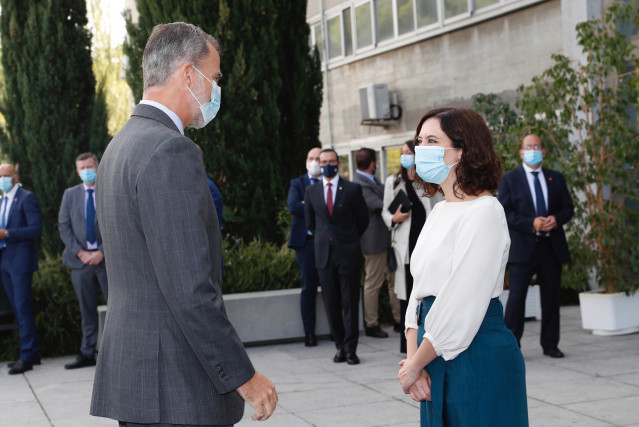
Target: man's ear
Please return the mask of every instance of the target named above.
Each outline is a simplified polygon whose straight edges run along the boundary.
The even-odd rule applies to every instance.
[[[193,68],[192,64],[188,63],[184,63],[178,68],[178,72],[184,83],[190,88],[192,88],[194,81],[194,75],[195,71]]]

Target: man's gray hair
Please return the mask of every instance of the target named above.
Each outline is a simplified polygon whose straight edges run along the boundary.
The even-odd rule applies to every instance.
[[[195,25],[182,22],[177,22],[166,24],[155,25],[145,47],[142,62],[143,73],[144,91],[155,86],[164,86],[179,66],[187,62],[199,66],[201,61],[209,54],[208,42],[220,53],[219,45],[216,39]]]
[[[94,161],[96,166],[100,165],[99,164],[98,156],[94,154],[89,152],[86,152],[81,154],[76,157],[76,163],[80,161],[86,160],[92,158]]]

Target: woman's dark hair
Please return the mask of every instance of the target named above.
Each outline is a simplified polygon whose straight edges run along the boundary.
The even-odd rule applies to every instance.
[[[403,182],[408,183],[409,181],[408,174],[407,176],[407,171],[404,167],[400,165],[400,169],[399,170],[395,175],[394,181],[393,184],[393,189],[395,189],[399,184],[403,179]],[[403,145],[407,145],[413,154],[414,154],[414,142],[413,140],[409,140],[403,143]]]
[[[423,125],[428,119],[435,118],[439,120],[441,129],[452,141],[454,148],[461,148],[461,158],[456,167],[456,181],[453,186],[453,191],[457,197],[461,197],[457,190],[469,195],[474,196],[486,190],[492,191],[497,189],[502,170],[500,161],[494,150],[494,144],[489,130],[481,116],[472,110],[465,108],[454,108],[449,107],[434,109],[426,113],[421,119],[417,127],[415,141],[420,133]],[[424,182],[418,175],[415,181],[422,185],[429,197],[434,196],[441,189],[439,185]]]

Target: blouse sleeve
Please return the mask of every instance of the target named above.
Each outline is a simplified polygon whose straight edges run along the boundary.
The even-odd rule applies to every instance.
[[[449,276],[441,288],[424,322],[425,332],[424,337],[430,341],[436,352],[446,360],[451,360],[468,348],[480,327],[502,272],[509,247],[508,231],[503,210],[499,212],[496,206],[491,204],[472,211],[460,222],[456,233],[450,237],[454,242],[451,271]]]
[[[381,213],[383,221],[390,231],[392,228],[392,218],[394,213],[391,213],[388,208],[394,197],[394,191],[393,187],[394,175],[390,175],[385,181],[385,185],[383,199],[383,208]]]

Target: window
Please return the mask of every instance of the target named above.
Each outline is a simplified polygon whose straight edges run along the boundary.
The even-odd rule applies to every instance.
[[[393,148],[391,149],[385,149],[386,155],[386,167],[385,176],[393,175],[398,172],[401,166],[400,159],[401,152],[401,148]]]
[[[341,26],[341,16],[337,16],[327,20],[328,46],[329,60],[339,56],[343,55],[342,47]]]
[[[321,27],[321,23],[318,23],[312,27],[314,36],[315,44],[315,46],[317,46],[319,52],[319,56],[321,61],[324,61],[325,59],[323,56],[323,41]]]
[[[437,4],[437,0],[416,0],[416,5],[417,27],[420,28],[438,22]]]
[[[475,0],[475,8],[478,9],[489,6],[494,4],[499,3],[500,0]]]
[[[468,0],[445,0],[444,3],[445,14],[445,18],[449,18],[468,12]]]
[[[399,36],[415,30],[414,14],[413,5],[413,0],[396,0],[397,10],[398,32]]]
[[[352,55],[353,51],[352,29],[351,18],[351,9],[347,8],[342,11],[343,24],[344,34],[344,52],[345,56]]]
[[[360,49],[372,45],[373,43],[372,21],[371,6],[370,1],[355,8],[356,35],[357,37],[357,48]]]
[[[339,154],[338,159],[340,163],[339,171],[338,172],[340,176],[348,180],[350,180],[350,175],[349,158],[348,154],[343,154],[345,155],[340,155]]]
[[[377,30],[377,42],[382,42],[390,39],[394,37],[393,10],[392,0],[377,0],[376,6]]]

